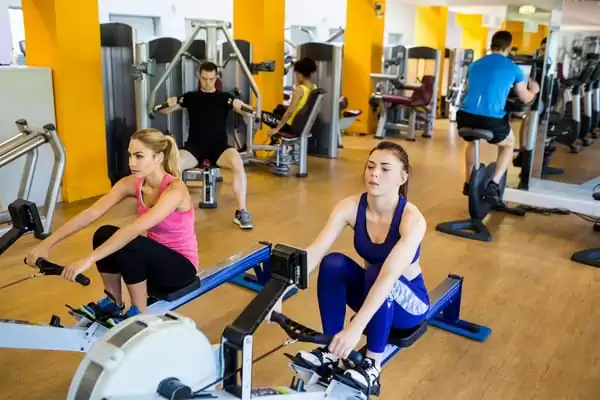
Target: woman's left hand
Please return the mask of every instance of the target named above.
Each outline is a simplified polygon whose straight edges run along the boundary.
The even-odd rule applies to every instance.
[[[359,342],[363,333],[363,329],[360,327],[351,323],[351,324],[335,335],[331,343],[328,347],[329,351],[342,359],[346,359],[349,355],[351,351],[355,349]]]
[[[61,275],[64,279],[75,282],[76,276],[82,273],[91,267],[93,263],[92,259],[89,257],[87,257],[76,261],[65,267]]]

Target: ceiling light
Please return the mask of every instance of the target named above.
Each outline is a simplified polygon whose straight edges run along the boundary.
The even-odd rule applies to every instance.
[[[519,13],[522,14],[534,14],[536,11],[536,7],[532,5],[524,5],[520,7],[519,8]]]

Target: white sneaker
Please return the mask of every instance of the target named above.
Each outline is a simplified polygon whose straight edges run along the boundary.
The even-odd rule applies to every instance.
[[[336,368],[339,362],[339,357],[327,351],[327,347],[320,347],[322,348],[317,348],[309,352],[307,351],[299,351],[296,356],[298,358],[313,368],[319,368],[323,367],[332,368]]]
[[[379,396],[380,390],[380,383],[379,379],[381,371],[375,364],[373,359],[365,357],[362,363],[356,367],[347,369],[344,373],[344,376],[351,379],[359,387],[366,393],[370,395]]]

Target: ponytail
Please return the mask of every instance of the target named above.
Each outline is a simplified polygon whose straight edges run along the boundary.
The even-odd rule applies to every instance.
[[[169,135],[165,135],[166,141],[165,148],[163,154],[164,155],[163,166],[166,172],[176,177],[177,178],[181,178],[181,172],[179,168],[179,151],[176,143],[173,137]]]
[[[135,139],[141,141],[147,146],[156,154],[162,153],[164,158],[162,164],[165,171],[179,179],[181,176],[181,172],[179,168],[179,151],[175,139],[171,136],[153,128],[146,128],[137,131],[132,135],[131,140]]]

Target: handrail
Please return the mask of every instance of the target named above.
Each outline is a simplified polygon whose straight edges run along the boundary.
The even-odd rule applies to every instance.
[[[325,41],[325,43],[331,43],[339,37],[343,35],[344,35],[345,32],[344,28],[340,27],[339,27],[337,31],[336,31],[328,37]]]
[[[13,146],[4,148],[0,154],[0,168],[19,158],[23,155],[39,147],[47,142],[47,138],[43,132],[32,132],[31,136],[27,136],[26,140],[13,144]]]

